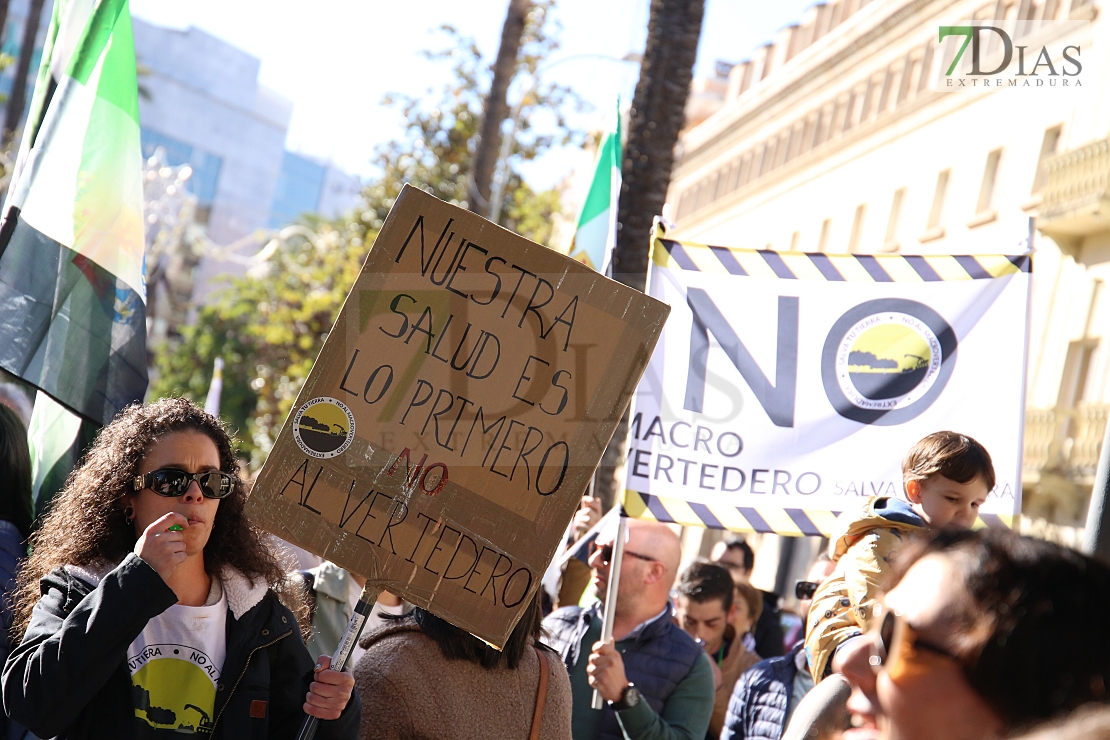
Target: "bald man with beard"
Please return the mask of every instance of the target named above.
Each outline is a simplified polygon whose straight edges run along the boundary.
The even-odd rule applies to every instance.
[[[574,740],[703,740],[706,736],[714,701],[715,683],[711,665],[700,646],[672,621],[670,595],[680,565],[680,544],[677,535],[665,524],[629,519],[611,642],[601,643],[602,607],[608,586],[609,570],[616,527],[601,533],[592,548],[589,560],[600,602],[589,608],[570,606],[554,611],[544,622],[549,645],[561,654],[570,674],[573,700],[572,733]],[[607,705],[601,710],[591,709],[593,688],[597,688]]]

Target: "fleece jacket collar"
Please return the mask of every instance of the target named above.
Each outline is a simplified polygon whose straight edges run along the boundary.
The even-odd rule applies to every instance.
[[[228,606],[237,621],[265,597],[269,587],[264,579],[258,579],[257,583],[253,581],[236,569],[226,565],[218,576],[228,602]],[[82,565],[66,565],[65,570],[72,575],[83,580],[95,588],[106,575],[119,566],[106,561]]]

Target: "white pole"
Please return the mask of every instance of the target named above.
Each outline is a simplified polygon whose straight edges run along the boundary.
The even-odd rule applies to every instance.
[[[608,642],[612,637],[617,598],[624,545],[627,534],[627,520],[626,516],[620,516],[616,536],[614,540],[612,557],[603,615],[601,642]],[[595,689],[592,700],[592,708],[596,710],[603,709],[605,702],[599,691]]]
[[[1014,519],[1011,527],[1014,532],[1020,532],[1021,520],[1022,483],[1025,425],[1027,408],[1029,355],[1030,351],[1033,305],[1033,283],[1032,262],[1036,230],[1035,219],[1031,216],[1028,220],[1028,230],[1026,245],[1030,267],[1027,291],[1026,325],[1021,380],[1019,427],[1019,443],[1017,451],[1017,466],[1014,496]]]
[[[219,416],[221,400],[224,360],[220,357],[216,357],[214,363],[214,368],[209,390],[205,402],[205,411],[214,416]]]

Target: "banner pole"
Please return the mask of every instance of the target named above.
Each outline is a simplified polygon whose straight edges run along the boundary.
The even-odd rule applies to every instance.
[[[621,514],[618,521],[618,527],[613,546],[613,550],[603,615],[601,642],[608,642],[612,637],[618,590],[619,590],[620,574],[624,545],[627,534],[627,518]],[[591,706],[596,710],[602,709],[606,703],[599,691],[595,689],[593,694]]]
[[[343,671],[363,629],[368,618],[371,614],[379,595],[383,589],[380,585],[367,583],[361,594],[338,646],[332,657],[330,670]],[[313,740],[319,721],[317,717],[309,715],[305,717],[296,740]]]
[[[1015,480],[1014,503],[1014,518],[1011,529],[1020,534],[1022,498],[1022,481],[1026,411],[1028,391],[1028,370],[1031,339],[1033,296],[1033,276],[1032,261],[1035,237],[1035,217],[1029,217],[1028,222],[1027,250],[1030,262],[1025,323],[1024,350],[1021,383],[1021,407],[1019,419],[1019,436],[1020,442],[1017,452],[1017,476]]]
[[[612,558],[604,608],[601,641],[608,642],[612,637],[623,552],[628,529],[627,516],[623,508],[624,493],[621,493],[615,505],[621,508],[616,536],[614,541]],[[655,242],[665,231],[663,219],[658,216],[654,218],[652,231],[649,237],[649,256],[645,280],[645,294],[650,291],[653,259],[652,252]],[[592,698],[591,707],[596,710],[602,709],[606,703],[596,688]],[[628,427],[623,442],[626,453],[629,447],[629,437],[632,430]],[[625,414],[631,415],[635,397],[634,391]],[[611,262],[609,272],[613,271]],[[595,468],[594,479],[598,471]],[[623,484],[619,490],[624,491]]]

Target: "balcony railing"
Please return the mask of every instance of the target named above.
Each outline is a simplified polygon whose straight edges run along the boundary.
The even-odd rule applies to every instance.
[[[1075,478],[1081,479],[1093,476],[1098,463],[1102,443],[1110,411],[1110,404],[1080,404],[1074,407],[1058,407],[1050,409],[1029,409],[1026,414],[1023,466],[1025,474],[1037,474],[1045,470],[1056,470]]]
[[[1110,229],[1110,140],[1103,139],[1046,159],[1044,165],[1047,177],[1037,224],[1038,228],[1068,250],[1078,238]]]

